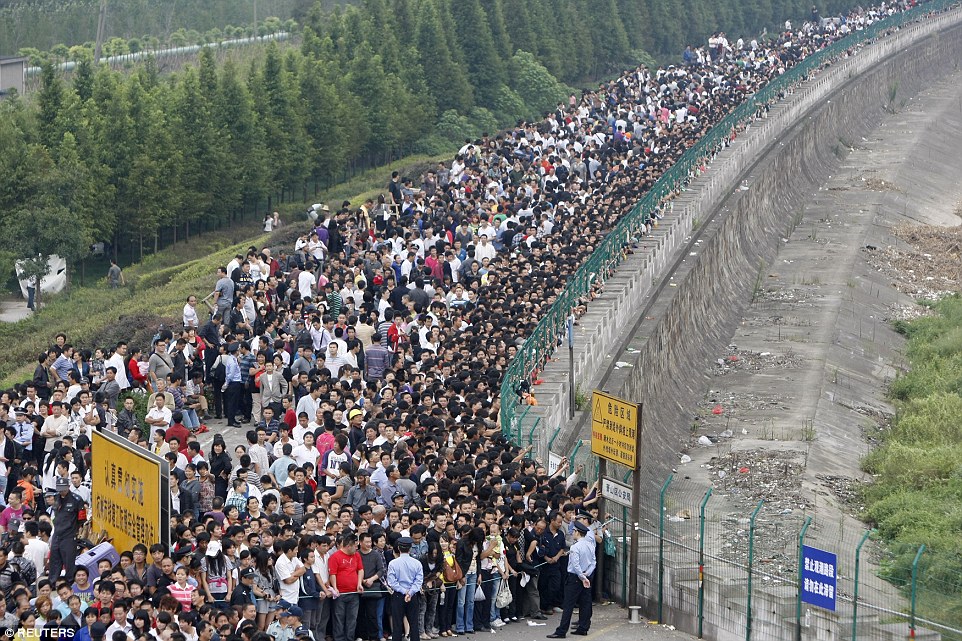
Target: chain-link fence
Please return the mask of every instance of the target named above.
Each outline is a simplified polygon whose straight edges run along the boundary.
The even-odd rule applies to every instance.
[[[640,507],[637,605],[647,617],[705,638],[781,641],[819,640],[894,641],[909,639],[962,639],[962,577],[926,563],[925,549],[920,547],[909,567],[891,565],[892,555],[865,524],[826,501],[822,506],[801,498],[790,486],[800,483],[800,470],[776,458],[774,464],[727,459],[695,469],[705,473],[697,479],[679,472],[665,480],[660,491],[653,488],[634,498]],[[606,510],[617,554],[606,558],[605,594],[628,605],[630,510],[608,500]],[[826,579],[817,586],[799,572],[803,546],[835,556],[834,563],[814,566]],[[620,469],[610,478],[628,483],[630,476]],[[808,591],[823,603],[817,606],[802,596]],[[586,472],[594,465],[586,461]]]

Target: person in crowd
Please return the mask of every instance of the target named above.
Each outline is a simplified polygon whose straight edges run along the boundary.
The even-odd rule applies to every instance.
[[[596,546],[606,535],[596,507],[600,492],[565,461],[551,476],[529,451],[507,440],[499,421],[502,402],[534,403],[535,376],[518,386],[516,400],[500,396],[505,370],[574,273],[631,207],[706,131],[774,77],[846,33],[815,13],[809,22],[763,41],[730,41],[719,32],[703,47],[686,48],[683,67],[633,69],[558,105],[540,123],[526,122],[503,134],[466,141],[454,159],[427,173],[420,186],[396,173],[386,194],[359,207],[315,205],[314,218],[292,232],[293,248],[251,247],[211,276],[213,292],[203,300],[211,313],[198,313],[196,295],[187,296],[179,328],[160,328],[151,341],[72,346],[63,333],[27,367],[33,376],[5,394],[0,442],[1,527],[9,545],[0,547],[1,626],[24,639],[68,626],[83,641],[166,641],[267,641],[344,641],[451,637],[561,615],[549,638],[563,638],[578,607],[577,636],[591,629],[591,587],[596,584]],[[109,429],[171,462],[171,541],[146,541],[93,569],[76,565],[79,518],[101,491],[91,479],[91,433]],[[853,10],[837,23],[868,26],[887,11]],[[30,610],[28,586],[13,585],[28,563],[35,568],[36,611]],[[596,282],[577,303],[575,315],[583,315],[602,288]],[[266,233],[279,228],[275,212],[263,218]],[[247,445],[238,445],[238,430],[252,422]],[[209,393],[215,413],[199,423]],[[655,211],[638,233],[649,232],[661,215]],[[208,428],[216,434],[209,446],[198,438]]]

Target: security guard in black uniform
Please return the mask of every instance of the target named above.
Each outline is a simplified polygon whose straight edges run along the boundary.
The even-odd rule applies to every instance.
[[[55,499],[53,521],[54,529],[50,544],[49,576],[53,582],[59,578],[62,569],[66,570],[65,578],[72,581],[77,553],[76,537],[78,529],[78,515],[84,507],[84,502],[81,497],[70,491],[70,484],[69,479],[59,476],[56,480],[57,495]]]

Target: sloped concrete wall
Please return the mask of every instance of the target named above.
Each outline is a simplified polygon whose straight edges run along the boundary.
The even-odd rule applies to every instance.
[[[681,444],[687,440],[692,420],[692,410],[708,386],[707,365],[729,339],[767,265],[776,255],[779,244],[792,228],[794,216],[809,197],[840,165],[839,145],[847,146],[875,128],[895,95],[895,104],[925,88],[929,82],[957,68],[962,58],[962,13],[954,12],[938,19],[939,24],[923,24],[885,39],[817,80],[812,91],[777,109],[770,119],[775,126],[760,128],[747,148],[768,149],[759,162],[729,183],[729,190],[746,180],[749,190],[733,192],[705,231],[697,259],[688,261],[673,275],[677,286],[664,289],[648,316],[646,337],[634,367],[614,372],[605,388],[628,399],[646,401],[644,467],[650,491],[661,484],[676,460]],[[731,161],[732,166],[747,160],[739,148]]]
[[[780,240],[792,229],[795,212],[840,163],[840,150],[876,127],[895,95],[894,106],[923,88],[927,82],[957,68],[962,58],[962,8],[900,30],[825,70],[771,110],[767,118],[754,125],[716,159],[708,173],[694,181],[653,235],[618,271],[599,300],[594,302],[576,330],[575,379],[584,392],[601,387],[610,393],[645,403],[644,496],[654,496],[688,437],[693,409],[708,385],[707,365],[725,344],[749,302],[761,269],[775,257]],[[583,412],[568,422],[567,377],[567,349],[559,349],[558,358],[541,373],[545,383],[537,389],[539,404],[530,414],[541,418],[538,438],[544,455],[550,436],[560,428],[551,451],[570,454],[579,440],[590,438],[590,418]],[[610,368],[614,360],[629,362],[632,367]],[[744,180],[749,190],[736,189]],[[623,352],[626,344],[638,352]]]

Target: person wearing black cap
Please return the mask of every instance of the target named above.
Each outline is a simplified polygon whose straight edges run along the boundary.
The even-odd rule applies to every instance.
[[[77,554],[76,537],[78,526],[78,514],[85,507],[82,499],[70,490],[70,483],[68,478],[59,476],[56,480],[56,488],[57,494],[54,504],[54,513],[53,517],[54,527],[53,535],[50,542],[49,576],[53,581],[60,577],[61,569],[66,570],[66,577],[72,577],[75,569],[75,562]]]
[[[420,641],[420,634],[418,617],[421,597],[420,593],[424,577],[422,564],[411,557],[409,553],[414,541],[409,537],[401,537],[398,541],[399,556],[388,564],[387,579],[388,587],[392,590],[391,599],[391,609],[393,625],[393,641],[402,641],[404,630],[402,621],[406,617],[410,627],[410,641]]]
[[[230,602],[230,606],[243,606],[249,604],[256,604],[257,602],[254,592],[254,578],[255,572],[252,566],[239,571],[239,583],[232,592]]]
[[[590,530],[582,521],[575,521],[573,535],[575,542],[569,551],[566,577],[564,587],[564,598],[562,616],[558,626],[553,634],[546,635],[548,638],[555,639],[565,638],[575,606],[579,608],[578,628],[571,633],[581,636],[586,636],[591,623],[592,609],[591,577],[595,568],[594,540],[588,538]]]

